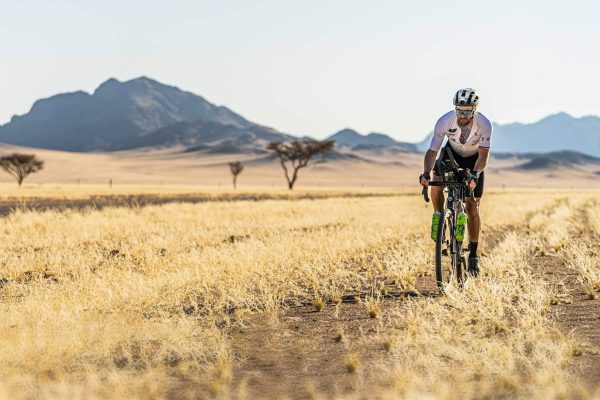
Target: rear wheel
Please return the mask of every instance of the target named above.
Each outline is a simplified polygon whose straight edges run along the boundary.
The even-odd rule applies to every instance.
[[[446,213],[442,213],[439,220],[436,240],[435,253],[436,277],[436,282],[438,289],[443,290],[444,284],[448,282],[452,266],[451,259],[453,255],[450,251],[449,246],[451,224],[451,220],[446,217]]]

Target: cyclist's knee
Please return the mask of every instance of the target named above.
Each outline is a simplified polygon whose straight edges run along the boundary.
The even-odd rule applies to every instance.
[[[476,216],[478,215],[479,207],[479,203],[478,198],[474,201],[470,199],[467,199],[466,204],[466,211],[469,216]]]
[[[438,186],[431,186],[431,193],[432,197],[437,198],[441,196],[443,196],[442,188]]]
[[[431,191],[433,196],[435,196],[442,192],[442,188],[439,186],[431,186]],[[441,177],[437,176],[438,175],[433,175],[431,182],[439,182],[441,181]]]

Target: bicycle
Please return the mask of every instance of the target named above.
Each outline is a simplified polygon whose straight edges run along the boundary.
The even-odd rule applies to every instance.
[[[446,205],[441,214],[438,226],[435,248],[436,283],[439,290],[443,291],[445,283],[450,283],[453,275],[461,288],[465,279],[466,262],[463,253],[463,242],[456,239],[456,227],[458,214],[465,211],[465,204],[464,199],[466,193],[475,202],[474,191],[467,185],[472,176],[469,169],[463,169],[458,166],[450,150],[446,148],[449,161],[444,161],[442,156],[436,161],[435,168],[442,180],[438,182],[429,182],[429,186],[443,186],[443,192],[447,194]],[[426,202],[429,202],[428,187],[423,187],[422,194]],[[444,262],[444,258],[449,256],[449,261]]]

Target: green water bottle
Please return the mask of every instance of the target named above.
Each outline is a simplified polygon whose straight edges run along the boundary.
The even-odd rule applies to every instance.
[[[441,216],[441,212],[434,212],[432,216],[431,235],[431,240],[436,241],[438,231],[438,227]]]
[[[464,239],[465,228],[467,221],[467,216],[464,212],[460,212],[457,217],[456,228],[455,234],[457,241],[463,241]]]

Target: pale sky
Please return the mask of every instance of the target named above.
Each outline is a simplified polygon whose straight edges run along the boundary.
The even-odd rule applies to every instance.
[[[576,116],[600,114],[600,2],[583,0],[577,1],[409,1],[297,0],[134,1],[0,0],[0,125],[9,121],[12,115],[26,113],[35,100],[63,92],[82,90],[90,92],[111,76],[123,81],[143,75],[201,95],[215,104],[224,105],[251,120],[288,133],[321,138],[347,126],[365,134],[373,131],[387,133],[399,140],[419,141],[431,130],[438,116],[452,108],[451,98],[459,87],[476,87],[482,96],[480,111],[497,123],[533,122],[549,114],[564,111]]]

